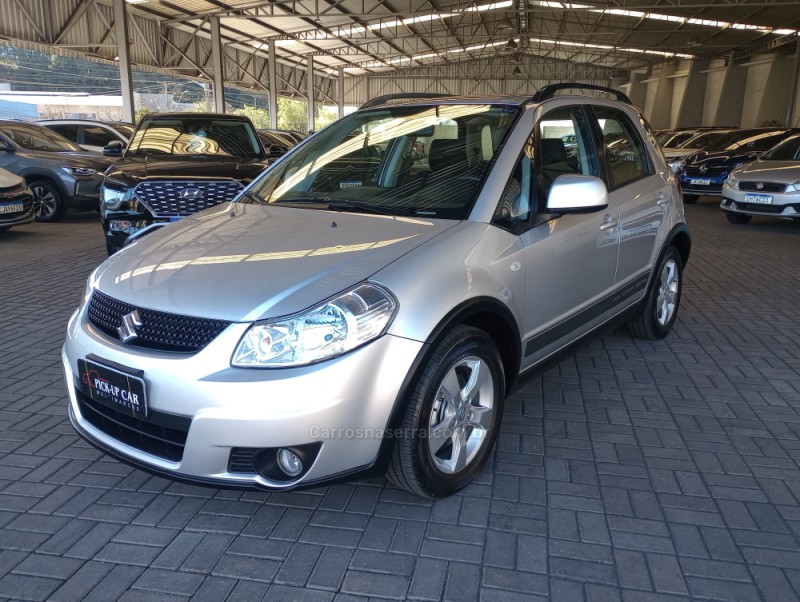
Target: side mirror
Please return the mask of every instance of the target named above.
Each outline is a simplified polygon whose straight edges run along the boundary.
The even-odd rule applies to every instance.
[[[605,209],[609,204],[607,188],[602,180],[593,176],[564,174],[557,177],[551,186],[547,201],[547,210],[552,213],[589,213]]]
[[[118,157],[122,156],[124,149],[124,144],[120,141],[115,140],[108,143],[103,149],[103,156]]]

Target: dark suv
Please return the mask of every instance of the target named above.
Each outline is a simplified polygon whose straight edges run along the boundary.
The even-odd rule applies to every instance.
[[[112,161],[97,154],[84,151],[81,147],[47,128],[35,124],[3,119],[0,123],[0,167],[24,178],[34,195],[37,221],[51,222],[60,220],[68,208],[97,210],[99,206],[99,190],[104,171]]]
[[[128,239],[196,212],[230,201],[267,166],[267,157],[254,127],[248,118],[234,115],[180,113],[148,115],[139,125],[123,155],[121,145],[110,144],[104,151],[105,155],[119,153],[123,157],[107,172],[102,191],[102,219],[108,253],[112,254],[121,248]]]

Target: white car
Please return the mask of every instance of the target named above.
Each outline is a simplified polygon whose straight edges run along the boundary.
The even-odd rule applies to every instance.
[[[123,146],[127,146],[134,129],[134,125],[122,122],[112,122],[71,119],[64,120],[42,120],[37,123],[50,129],[87,150],[102,153],[104,148],[111,142],[118,141],[122,142]]]
[[[755,161],[733,171],[723,185],[721,206],[730,222],[740,224],[748,223],[754,216],[779,217],[800,220],[800,133],[787,139],[762,155]]]

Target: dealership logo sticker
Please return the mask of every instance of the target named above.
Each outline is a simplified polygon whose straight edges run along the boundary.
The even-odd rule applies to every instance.
[[[199,188],[193,187],[187,187],[182,189],[181,189],[178,196],[184,200],[196,200],[203,197],[204,191]]]
[[[122,343],[126,343],[139,337],[138,336],[137,328],[142,326],[142,322],[137,310],[135,310],[122,317],[123,324],[116,329]]]

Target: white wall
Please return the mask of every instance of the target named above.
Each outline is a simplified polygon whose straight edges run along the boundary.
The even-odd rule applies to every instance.
[[[745,128],[758,126],[757,120],[760,107],[763,99],[767,81],[772,63],[771,59],[754,61],[744,67],[739,68],[747,68],[746,91],[743,101],[741,127]]]

